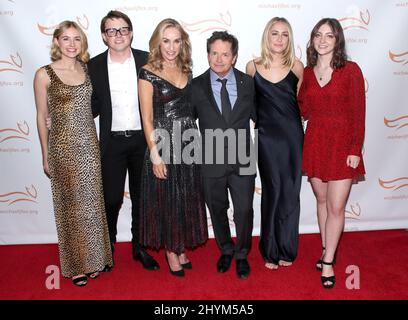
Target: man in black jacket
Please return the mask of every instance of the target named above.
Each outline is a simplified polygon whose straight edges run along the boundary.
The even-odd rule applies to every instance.
[[[111,11],[101,20],[101,32],[104,43],[108,46],[107,50],[89,61],[88,68],[93,88],[92,103],[92,110],[95,117],[99,115],[99,124],[102,172],[105,205],[112,249],[116,240],[118,215],[123,202],[124,188],[127,172],[129,176],[129,189],[132,206],[132,248],[134,259],[141,261],[145,269],[152,270],[160,269],[158,264],[139,244],[139,213],[140,181],[145,152],[147,147],[143,131],[139,108],[137,77],[139,70],[147,62],[148,52],[132,49],[131,44],[133,37],[132,23],[127,15],[118,11]]]
[[[254,148],[250,148],[252,144],[250,134],[250,119],[255,120],[254,84],[251,77],[234,68],[238,52],[238,42],[236,38],[226,32],[215,32],[207,41],[207,50],[210,69],[193,80],[192,95],[192,103],[195,114],[199,121],[199,126],[202,138],[202,149],[203,161],[202,170],[205,198],[211,217],[214,233],[221,255],[217,263],[217,272],[226,272],[230,267],[233,257],[237,260],[236,271],[239,278],[247,278],[250,272],[250,268],[247,257],[251,244],[253,221],[253,201],[256,169]],[[229,204],[228,191],[231,195],[234,211],[234,219],[237,239],[235,245],[231,237],[228,215]]]

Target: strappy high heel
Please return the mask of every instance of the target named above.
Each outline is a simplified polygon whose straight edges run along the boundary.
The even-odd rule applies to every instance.
[[[321,273],[322,269],[322,260],[320,257],[320,259],[316,261],[316,267],[317,271],[320,271]],[[322,250],[325,251],[325,247],[322,247]]]
[[[316,261],[316,267],[317,271],[321,272],[322,270],[322,259],[320,259]],[[334,255],[333,262],[332,262],[334,266],[336,264],[336,260],[337,250]],[[327,249],[324,247],[322,247],[322,250],[324,251]]]
[[[81,287],[86,285],[88,280],[88,277],[85,275],[80,275],[72,277],[72,281],[74,285]]]
[[[324,276],[321,276],[321,280],[322,284],[325,289],[330,289],[334,287],[335,281],[335,275],[331,276],[327,276],[329,277]],[[333,265],[334,263],[334,261],[330,262],[326,262],[323,260],[322,259],[322,264],[327,265]]]

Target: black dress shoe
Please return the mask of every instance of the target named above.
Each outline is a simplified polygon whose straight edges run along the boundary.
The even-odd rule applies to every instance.
[[[234,256],[230,255],[222,254],[219,259],[217,263],[217,271],[221,273],[223,273],[229,270],[233,257]]]
[[[155,261],[153,257],[151,257],[144,249],[141,249],[137,250],[133,250],[133,257],[136,261],[140,261],[145,269],[150,270],[158,270],[159,268],[159,264]]]
[[[237,259],[236,262],[236,270],[238,278],[245,279],[247,279],[249,275],[250,271],[250,267],[248,262],[247,259]]]

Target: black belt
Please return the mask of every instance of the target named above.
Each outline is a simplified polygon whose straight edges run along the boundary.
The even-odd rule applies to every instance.
[[[126,130],[124,131],[111,131],[111,135],[114,136],[119,136],[130,137],[134,135],[142,133],[142,130]]]

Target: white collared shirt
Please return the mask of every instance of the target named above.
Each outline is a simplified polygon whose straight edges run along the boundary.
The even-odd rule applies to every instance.
[[[111,61],[110,52],[108,52],[108,72],[112,106],[112,120],[111,131],[137,130],[141,130],[141,122],[140,118],[138,96],[137,75],[135,61],[132,53],[127,60],[122,63]]]

